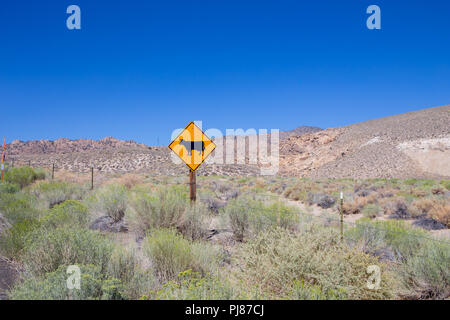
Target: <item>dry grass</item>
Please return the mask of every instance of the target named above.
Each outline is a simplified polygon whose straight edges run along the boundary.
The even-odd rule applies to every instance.
[[[428,214],[430,217],[442,223],[448,227],[450,227],[450,203],[443,200],[438,200],[440,201],[434,201],[433,205]]]
[[[373,204],[377,202],[377,195],[375,192],[364,197],[359,196],[355,196],[352,201],[344,201],[343,208],[344,215],[345,214],[356,214],[360,213],[363,208],[367,205],[369,204]]]
[[[90,175],[86,174],[76,173],[65,170],[57,170],[59,171],[55,171],[54,178],[58,181],[68,182],[78,184],[85,184],[89,182],[91,178]]]
[[[135,174],[129,173],[127,173],[119,177],[111,179],[105,182],[105,184],[119,184],[124,186],[129,189],[137,185],[139,185],[143,183],[144,179],[142,176]]]

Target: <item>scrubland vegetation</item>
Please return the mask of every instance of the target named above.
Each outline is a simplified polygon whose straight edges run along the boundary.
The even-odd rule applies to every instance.
[[[0,221],[5,226],[0,231],[0,255],[19,267],[19,277],[7,293],[10,299],[442,299],[450,297],[450,181],[378,179],[361,181],[346,179],[316,181],[307,179],[274,177],[262,178],[198,177],[198,201],[192,205],[188,199],[188,186],[184,177],[162,177],[130,174],[102,178],[102,182],[91,191],[87,179],[61,176],[53,181],[44,170],[23,167],[9,169],[0,188]],[[81,270],[81,289],[67,289],[67,268],[76,264]],[[379,287],[371,290],[367,285],[371,275],[366,268],[375,265],[380,269]],[[344,233],[342,241],[339,226],[339,194],[342,190],[344,194]]]

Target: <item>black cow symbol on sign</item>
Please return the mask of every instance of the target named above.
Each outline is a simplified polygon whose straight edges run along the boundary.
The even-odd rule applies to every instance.
[[[191,155],[192,154],[192,150],[195,150],[201,153],[201,154],[203,158],[205,147],[204,141],[187,141],[182,138],[181,139],[179,143],[179,144],[185,147],[188,153],[188,155]]]

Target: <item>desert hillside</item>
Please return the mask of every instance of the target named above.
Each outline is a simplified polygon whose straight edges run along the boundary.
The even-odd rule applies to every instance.
[[[450,106],[442,106],[376,119],[347,126],[323,130],[319,128],[303,126],[293,130],[280,132],[280,175],[291,176],[304,176],[316,178],[341,178],[345,177],[362,178],[410,178],[450,178],[450,110]],[[57,169],[79,172],[88,172],[91,166],[104,173],[123,172],[145,172],[152,175],[177,175],[186,173],[186,167],[182,164],[174,164],[171,159],[171,152],[165,147],[151,147],[132,141],[123,141],[110,137],[98,141],[82,139],[78,140],[60,139],[53,141],[44,140],[23,142],[16,140],[7,146],[7,162],[22,165],[49,167],[54,163]],[[244,164],[234,165],[205,164],[198,171],[198,175],[212,175],[251,176],[258,175],[260,171],[257,165]],[[224,142],[220,139],[216,139],[217,145]]]
[[[315,177],[330,177],[387,178],[391,177],[402,178],[414,177],[427,178],[435,178],[450,177],[450,106],[441,106],[373,120],[338,128],[329,129],[315,133],[289,138],[286,142],[281,144],[281,174],[297,175]]]

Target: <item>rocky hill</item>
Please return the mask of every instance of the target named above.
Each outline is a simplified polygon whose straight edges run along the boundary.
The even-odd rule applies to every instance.
[[[329,129],[312,134],[308,134],[298,137],[290,137],[280,148],[281,160],[281,169],[280,174],[288,175],[307,176],[318,178],[332,177],[339,178],[343,177],[366,178],[388,178],[392,177],[403,178],[415,177],[420,178],[450,178],[450,106],[442,106],[386,117],[338,128]]]
[[[450,178],[450,106],[442,106],[368,121],[342,127],[323,130],[316,127],[302,127],[289,131],[280,132],[279,152],[280,156],[280,168],[278,174],[290,176],[303,176],[315,178],[341,178],[345,177],[362,178],[409,178]],[[154,175],[176,175],[185,174],[187,169],[182,163],[174,164],[172,159],[178,159],[165,147],[151,147],[132,141],[123,141],[110,137],[98,141],[82,139],[78,140],[60,139],[53,141],[44,140],[23,142],[15,140],[7,146],[7,163],[14,161],[17,166],[26,164],[50,168],[54,162],[57,169],[79,172],[88,172],[92,166],[104,173],[125,172],[143,172]],[[245,144],[240,146],[235,141],[235,150],[246,155],[244,164],[213,164],[205,162],[197,172],[201,175],[221,175],[244,176],[260,174],[259,164],[249,164],[248,142],[251,137],[245,137]],[[225,157],[226,149],[223,138],[217,138],[215,144],[224,146],[222,151]],[[270,133],[266,140],[270,141]],[[270,153],[270,143],[267,148]]]
[[[12,155],[33,154],[65,153],[81,152],[85,151],[110,150],[125,148],[138,149],[144,150],[148,147],[144,144],[131,141],[124,141],[111,137],[107,137],[100,140],[81,139],[75,140],[70,140],[66,138],[61,138],[53,141],[47,140],[35,140],[24,142],[19,140],[15,140],[8,144],[8,154]]]

